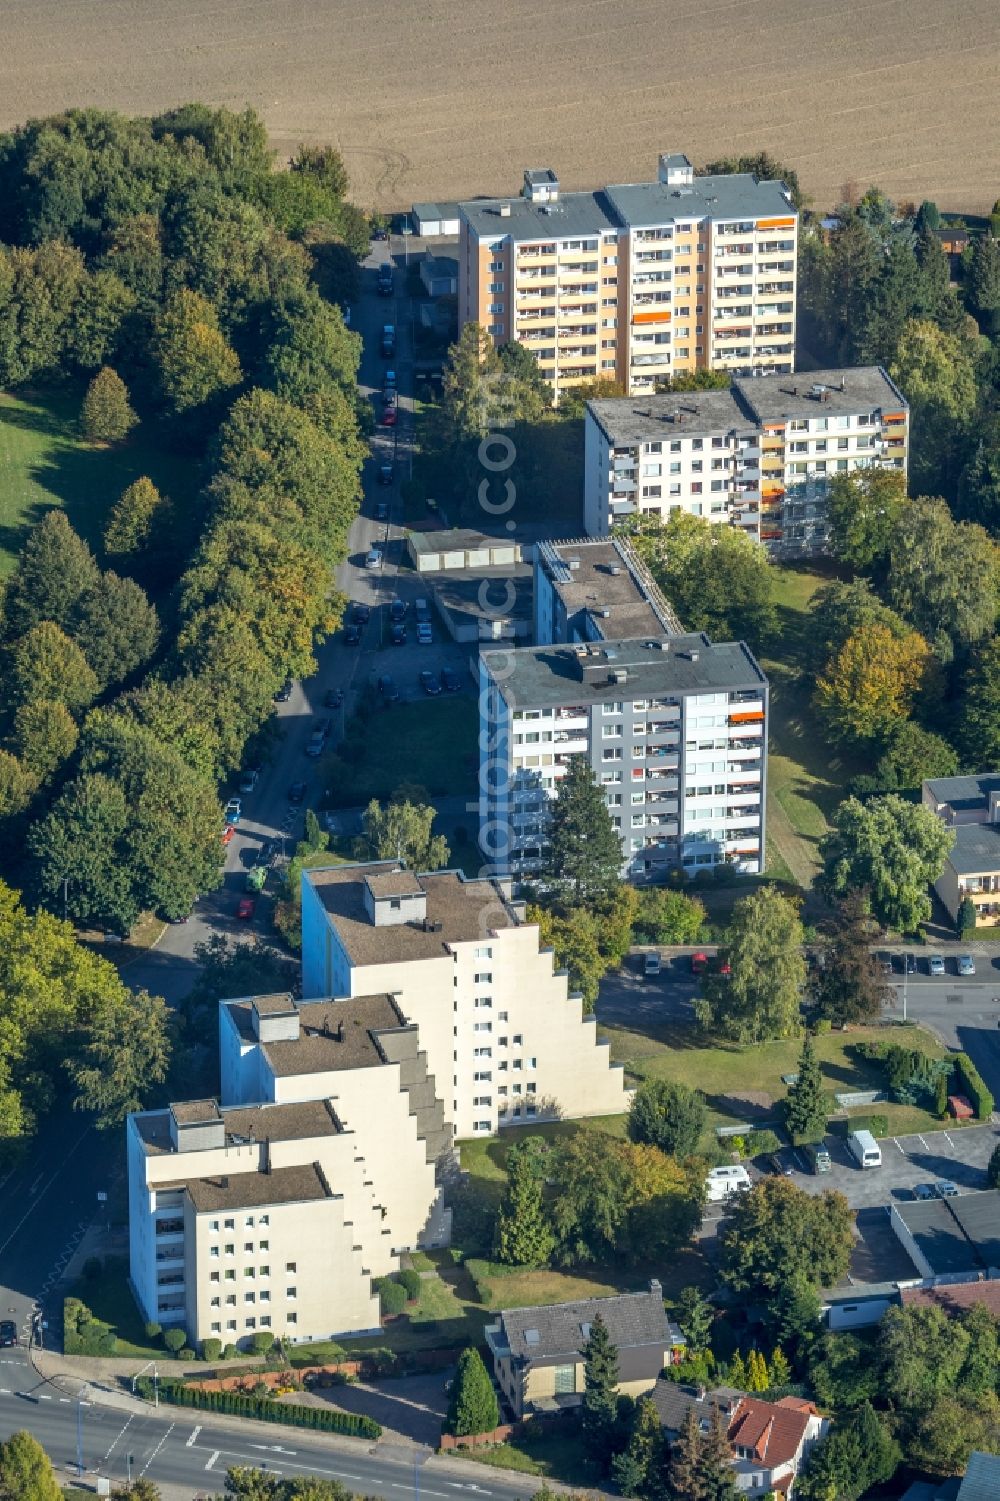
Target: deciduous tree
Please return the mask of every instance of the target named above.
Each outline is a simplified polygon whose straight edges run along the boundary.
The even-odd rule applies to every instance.
[[[74,639],[82,651],[102,690],[129,677],[153,656],[159,640],[160,626],[157,613],[141,587],[130,578],[122,578],[111,570],[103,575],[99,588],[90,591],[79,603],[74,629]]]
[[[729,967],[705,977],[703,999],[695,1003],[700,1022],[739,1042],[758,1042],[773,1038],[793,1036],[799,1031],[801,995],[806,973],[802,951],[803,931],[796,903],[768,886],[736,901],[719,958]]]
[[[634,1093],[628,1116],[628,1132],[632,1141],[656,1146],[664,1152],[682,1159],[696,1153],[706,1117],[705,1099],[701,1092],[680,1083],[662,1080],[648,1080],[641,1083]]]
[[[99,1129],[120,1128],[128,1114],[141,1109],[150,1098],[150,1092],[165,1080],[170,1058],[169,1014],[163,1000],[144,991],[133,992],[124,986],[121,991],[104,999],[88,1020],[86,1044],[78,1061],[70,1064],[70,1073],[77,1087],[76,1108],[95,1112]]]
[[[93,378],[86,391],[81,412],[81,423],[84,434],[92,442],[114,443],[123,440],[139,419],[130,404],[127,386],[116,371],[105,365]]]
[[[866,1400],[846,1421],[835,1423],[823,1442],[814,1449],[796,1483],[796,1492],[801,1494],[803,1501],[826,1501],[831,1494],[839,1501],[855,1501],[871,1487],[891,1479],[900,1463],[900,1451],[885,1421]]]
[[[749,1193],[738,1195],[730,1204],[720,1239],[722,1278],[733,1290],[759,1296],[770,1303],[782,1289],[794,1286],[817,1288],[832,1286],[846,1273],[853,1247],[853,1213],[843,1195],[829,1190],[813,1196],[782,1176],[761,1179]]]
[[[0,1498],[4,1501],[60,1501],[63,1493],[53,1471],[51,1462],[38,1440],[25,1430],[19,1430],[0,1445]]]
[[[939,499],[913,500],[900,517],[890,549],[889,588],[893,606],[930,640],[943,631],[956,646],[977,642],[993,632],[997,619],[1000,578],[1000,552],[983,527],[953,520],[946,502]]]
[[[181,290],[176,292],[156,321],[152,343],[152,353],[162,401],[172,413],[179,414],[200,406],[239,383],[242,374],[238,357],[228,344],[219,326],[218,314],[206,298],[193,291]]]
[[[20,705],[39,699],[61,703],[71,712],[79,713],[91,703],[99,691],[99,682],[80,647],[66,635],[60,627],[49,621],[43,621],[26,632],[12,647],[7,681],[11,701]]]
[[[38,782],[45,781],[72,753],[78,740],[79,732],[74,719],[63,703],[48,699],[35,699],[21,705],[15,716],[12,742],[20,759]]]
[[[363,834],[359,842],[361,855],[371,859],[401,859],[412,869],[419,871],[436,870],[447,865],[451,853],[445,837],[431,833],[436,811],[432,805],[392,801],[384,807],[374,798],[365,810],[363,817]]]
[[[707,921],[706,907],[699,897],[661,886],[648,887],[640,893],[638,913],[635,926],[635,935],[638,941],[655,944],[687,944],[699,942]]]
[[[829,941],[822,954],[822,963],[811,974],[811,994],[820,1015],[837,1024],[867,1024],[877,1019],[883,1008],[890,1003],[892,992],[879,976],[871,945],[877,933],[877,925],[871,915],[866,895],[858,890],[847,890],[837,903],[834,913],[828,924]]]
[[[110,557],[132,557],[147,550],[154,541],[169,513],[169,502],[162,497],[153,482],[147,476],[141,476],[126,488],[110,511],[103,535],[105,553]]]
[[[592,1014],[596,1004],[600,983],[608,968],[608,962],[601,952],[596,918],[592,912],[582,907],[573,908],[561,914],[532,904],[527,910],[527,921],[538,923],[540,947],[553,949],[554,968],[567,971],[569,993],[581,995],[584,1015]]]
[[[965,342],[958,335],[945,332],[928,320],[912,320],[905,326],[899,339],[890,374],[909,402],[912,439],[911,464],[911,481],[917,493],[933,493],[947,478],[956,437],[971,418],[976,402],[976,386],[972,360]]]
[[[870,741],[886,737],[907,718],[929,666],[931,654],[925,640],[913,630],[901,638],[881,624],[869,624],[851,635],[817,681],[814,701],[831,734],[838,739]]]
[[[830,480],[827,499],[827,511],[830,524],[832,549],[838,558],[865,573],[887,558],[897,520],[906,506],[906,480],[901,472],[872,466],[852,473],[834,475]]]
[[[889,738],[884,751],[876,764],[874,776],[876,788],[884,792],[917,790],[925,779],[950,777],[958,772],[958,758],[952,746],[940,736],[911,721],[904,721],[896,725]]]
[[[79,600],[99,583],[100,572],[88,547],[73,530],[63,510],[53,509],[31,530],[20,552],[16,566],[7,583],[3,598],[3,633],[5,642],[12,642],[43,621],[49,621],[65,630],[70,630]]]
[[[706,632],[711,638],[724,640],[746,638],[754,645],[766,640],[774,629],[773,571],[766,552],[739,528],[720,526],[677,510],[664,526],[656,517],[642,517],[629,529],[635,546],[688,629]]]
[[[969,766],[985,768],[1000,764],[1000,641],[991,637],[979,645],[970,655],[970,662],[963,681],[963,690],[957,721],[957,737]]]
[[[867,892],[871,911],[880,922],[898,931],[912,934],[931,914],[928,886],[938,879],[955,836],[932,811],[895,795],[886,795],[863,805],[854,797],[841,802],[831,821],[831,832],[819,843],[823,867],[821,884],[829,896],[840,896],[851,890]]]

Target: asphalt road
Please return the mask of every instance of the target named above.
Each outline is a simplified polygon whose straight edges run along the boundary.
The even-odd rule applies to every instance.
[[[183,1487],[189,1496],[221,1493],[227,1468],[250,1465],[287,1478],[306,1475],[337,1479],[356,1494],[398,1501],[402,1492],[441,1501],[461,1501],[463,1494],[486,1501],[511,1501],[534,1494],[539,1484],[533,1476],[509,1480],[477,1467],[467,1481],[456,1477],[455,1467],[435,1461],[424,1448],[387,1446],[380,1449],[361,1441],[336,1440],[328,1444],[305,1432],[249,1422],[234,1426],[198,1422],[195,1412],[165,1406],[134,1413],[92,1402],[79,1403],[58,1387],[39,1379],[26,1360],[24,1351],[3,1350],[0,1361],[0,1439],[23,1427],[33,1433],[45,1448],[62,1480],[77,1474],[78,1455],[82,1457],[85,1485],[92,1486],[99,1475],[119,1484],[142,1475],[159,1484]]]
[[[1000,1100],[1000,971],[992,969],[988,959],[977,961],[979,973],[975,979],[959,979],[952,975],[937,979],[921,974],[907,977],[905,988],[905,1018],[929,1026],[949,1049],[964,1051],[970,1056],[996,1099]],[[889,1014],[902,1020],[904,1012],[904,986],[902,977],[893,977],[895,1003]]]

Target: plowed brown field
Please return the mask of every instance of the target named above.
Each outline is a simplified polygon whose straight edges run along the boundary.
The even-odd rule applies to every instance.
[[[794,166],[817,207],[834,203],[844,182],[877,183],[898,199],[934,198],[942,207],[981,210],[1000,196],[1000,0],[446,0],[33,0],[1,0],[0,16],[0,125],[75,105],[96,105],[141,114],[193,98],[260,111],[281,152],[304,140],[333,140],[345,154],[359,204],[389,209],[426,199],[518,190],[523,165],[552,165],[567,188],[650,178],[660,149],[684,150],[696,161],[764,147]]]

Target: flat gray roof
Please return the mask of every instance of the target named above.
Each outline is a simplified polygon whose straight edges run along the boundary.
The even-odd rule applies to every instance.
[[[453,528],[424,531],[414,530],[407,535],[413,551],[421,554],[482,549],[507,546],[516,548],[518,544],[512,536],[495,534],[491,535],[469,529]]]
[[[751,174],[727,174],[722,176],[696,177],[690,186],[671,187],[658,181],[645,183],[612,185],[604,189],[608,199],[623,225],[638,227],[666,224],[676,219],[728,219],[751,220],[761,217],[797,217],[796,211],[787,199],[783,183],[775,181],[759,181]]]
[[[817,370],[797,375],[764,375],[736,378],[733,383],[734,391],[752,416],[759,422],[778,421],[788,418],[813,418],[831,415],[852,415],[859,412],[881,410],[906,412],[909,404],[881,366],[860,366],[856,367]],[[825,386],[825,400],[809,393],[818,386]]]
[[[989,797],[991,793],[1000,791],[1000,772],[929,779],[923,784],[937,803],[946,804],[954,808],[984,808],[988,806]]]
[[[719,691],[766,685],[766,677],[744,642],[711,644],[704,634],[691,634],[669,638],[669,651],[661,650],[660,639],[612,640],[592,648],[594,655],[586,660],[596,666],[606,664],[609,672],[623,668],[629,673],[625,685],[605,679],[590,683],[581,679],[579,650],[574,646],[540,646],[480,654],[491,676],[495,660],[498,686],[510,708],[554,707],[563,704]]]
[[[411,208],[416,217],[427,220],[442,219],[458,219],[460,206],[457,201],[443,201],[439,202],[428,202],[414,203]]]
[[[963,1194],[951,1199],[897,1205],[894,1210],[907,1228],[936,1276],[952,1273],[976,1274],[1000,1263],[1000,1190]]]
[[[993,825],[985,824],[962,824],[954,827],[955,842],[947,859],[958,875],[968,875],[1000,871],[1000,829]]]
[[[598,235],[603,230],[612,230],[618,227],[604,193],[598,191],[561,193],[556,203],[533,203],[523,196],[466,201],[459,205],[462,214],[480,237],[510,238],[523,241],[548,240]],[[510,208],[510,215],[500,215],[501,204]]]
[[[532,617],[533,571],[529,564],[517,563],[472,569],[449,569],[430,575],[430,589],[439,608],[457,616],[491,620],[502,619],[531,621]]]
[[[537,550],[537,558],[571,621],[582,612],[589,612],[601,638],[634,639],[646,634],[682,634],[682,626],[671,606],[662,595],[640,560],[623,539],[595,539],[585,538],[555,541]]]
[[[450,944],[487,938],[491,931],[515,926],[515,919],[497,883],[488,879],[467,880],[460,872],[435,872],[416,876],[426,895],[426,920],[375,926],[364,905],[363,886],[367,876],[400,868],[394,861],[303,870],[303,879],[313,887],[353,964],[365,965],[444,956]]]
[[[317,1164],[274,1168],[268,1173],[256,1171],[185,1180],[174,1183],[156,1185],[160,1191],[185,1188],[197,1213],[229,1209],[246,1209],[320,1200],[333,1197]]]
[[[734,430],[752,433],[756,429],[753,420],[737,401],[731,389],[655,395],[647,397],[603,398],[587,402],[587,408],[610,442],[622,445],[711,433],[728,433]]]
[[[260,1044],[276,1078],[312,1073],[381,1066],[387,1061],[377,1042],[379,1032],[397,1030],[407,1024],[389,995],[377,995],[302,1003],[299,1007],[300,1033],[297,1039],[277,1040]]]

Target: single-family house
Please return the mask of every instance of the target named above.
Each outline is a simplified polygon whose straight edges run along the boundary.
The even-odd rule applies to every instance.
[[[692,1408],[696,1413],[702,1430],[708,1432],[715,1409],[721,1414],[732,1451],[736,1485],[742,1491],[753,1493],[777,1492],[792,1501],[795,1479],[816,1442],[824,1437],[830,1422],[819,1414],[813,1403],[789,1396],[773,1403],[726,1386],[710,1390],[682,1385],[661,1378],[651,1395],[667,1437],[672,1440],[680,1433]]]
[[[1000,923],[1000,772],[925,780],[922,789],[922,804],[935,812],[955,834],[955,841],[934,889],[956,924],[963,900],[968,897],[975,907],[977,925],[992,926]]]
[[[660,1283],[652,1278],[647,1292],[502,1311],[496,1323],[486,1326],[485,1337],[493,1358],[494,1375],[507,1405],[516,1420],[579,1405],[585,1389],[583,1351],[598,1315],[603,1321],[618,1352],[619,1393],[636,1397],[652,1391],[664,1367],[677,1361],[684,1347],[684,1335],[667,1317]]]

